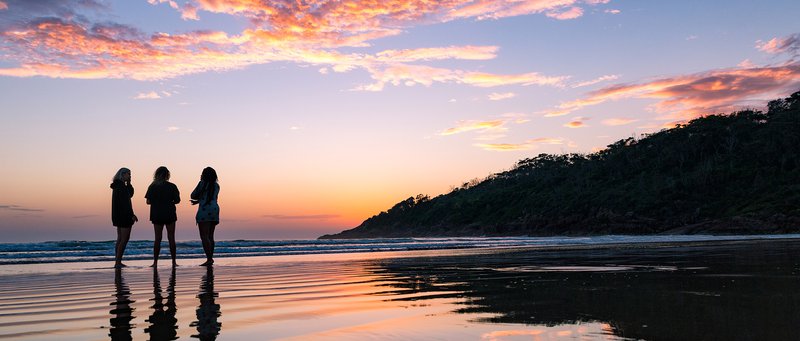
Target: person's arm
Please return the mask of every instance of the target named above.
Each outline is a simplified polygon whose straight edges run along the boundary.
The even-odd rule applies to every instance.
[[[129,183],[127,183],[126,186],[128,190],[130,198],[132,198],[134,195],[134,190],[133,186]]]
[[[201,180],[197,185],[190,195],[190,199],[195,200],[199,200],[199,199],[201,193],[200,192],[202,191],[203,181]]]
[[[174,196],[173,200],[174,204],[176,204],[180,203],[180,196],[179,191],[176,185],[173,184],[174,190]]]
[[[145,195],[146,200],[146,204],[150,205],[151,203],[150,199],[151,193],[151,187],[153,186],[149,186]]]

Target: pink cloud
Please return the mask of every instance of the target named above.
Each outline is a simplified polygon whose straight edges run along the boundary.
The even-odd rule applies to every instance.
[[[375,82],[358,88],[364,90],[381,90],[386,84],[429,85],[436,83],[453,83],[479,87],[491,87],[503,85],[539,85],[564,86],[565,76],[548,76],[533,72],[503,75],[484,72],[400,64],[421,61],[452,59],[485,60],[496,58],[497,46],[452,46],[387,50],[376,54],[340,53],[338,48],[369,45],[372,40],[403,33],[404,28],[470,18],[483,19],[535,14],[544,14],[565,19],[581,16],[582,7],[605,3],[601,1],[547,0],[494,1],[490,0],[386,0],[322,1],[314,4],[287,0],[266,1],[252,0],[147,0],[152,5],[166,5],[178,11],[185,20],[199,20],[203,12],[227,14],[248,19],[248,28],[234,34],[212,29],[173,34],[166,32],[145,33],[135,27],[117,24],[93,24],[77,11],[94,11],[112,9],[94,0],[66,0],[43,12],[42,8],[21,3],[18,23],[0,33],[0,43],[5,45],[11,66],[0,70],[0,75],[21,77],[40,76],[63,78],[119,78],[143,80],[165,79],[193,73],[239,69],[251,65],[281,61],[324,66],[336,72],[364,69],[370,73]]]
[[[448,46],[450,47],[395,50],[386,50],[376,54],[376,58],[381,61],[388,62],[408,62],[424,60],[458,59],[467,60],[486,60],[495,58],[498,47],[494,46]]]
[[[763,103],[767,100],[783,96],[797,90],[800,85],[800,62],[791,62],[783,65],[745,68],[721,69],[687,75],[663,78],[641,83],[611,85],[589,93],[585,97],[561,104],[556,108],[546,112],[545,116],[562,116],[588,106],[596,105],[607,101],[633,98],[654,99],[658,101],[651,107],[658,112],[667,113],[661,118],[667,120],[671,119],[686,120],[707,114],[731,111],[745,105],[751,105],[755,102]]]
[[[545,137],[541,138],[529,139],[522,143],[501,143],[475,144],[475,146],[488,151],[517,151],[534,149],[539,145],[560,145],[565,144],[566,140],[559,138],[555,138]]]
[[[7,3],[6,3],[2,1],[0,1],[0,10],[7,10],[8,8],[8,7]]]
[[[587,127],[586,123],[584,122],[589,119],[588,118],[582,117],[577,117],[572,120],[564,125],[564,127],[573,128],[580,128]]]
[[[376,82],[368,85],[360,86],[355,90],[381,91],[387,83],[397,86],[403,84],[407,86],[420,85],[430,86],[435,83],[449,83],[464,84],[479,87],[493,87],[505,85],[539,85],[562,86],[563,82],[568,77],[562,76],[544,76],[537,73],[529,73],[505,75],[439,68],[421,65],[399,64],[391,64],[387,65],[369,65],[367,68]]]
[[[144,93],[140,93],[136,96],[132,98],[136,99],[140,99],[138,100],[145,99],[158,99],[162,98],[158,93],[154,91]]]
[[[546,14],[549,17],[554,18],[560,20],[565,20],[574,19],[579,17],[583,15],[583,9],[579,7],[571,7],[565,10],[557,10],[551,11]]]
[[[509,92],[505,93],[492,93],[488,95],[488,98],[493,101],[497,101],[512,98],[516,96],[516,94],[512,92]]]
[[[760,50],[771,54],[788,53],[797,55],[800,50],[800,33],[796,33],[794,34],[780,38],[774,38],[766,42],[758,40],[755,47]]]
[[[506,122],[505,120],[494,120],[492,121],[462,121],[458,122],[456,127],[446,129],[439,134],[443,136],[458,134],[459,133],[478,130],[479,131],[494,130],[502,127]]]
[[[615,80],[619,78],[619,76],[617,75],[605,75],[595,79],[587,81],[577,83],[577,84],[572,85],[572,88],[576,88],[581,87],[588,86],[607,81],[611,80]]]

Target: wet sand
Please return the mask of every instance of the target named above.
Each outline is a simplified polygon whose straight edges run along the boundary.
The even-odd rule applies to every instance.
[[[353,339],[608,340],[640,339],[651,340],[798,340],[800,333],[796,327],[800,319],[800,240],[758,240],[750,241],[512,249],[453,250],[219,259],[212,268],[197,266],[202,260],[182,260],[174,271],[165,263],[154,272],[147,261],[134,261],[118,272],[107,263],[78,263],[0,266],[0,338],[14,340],[170,340],[174,339],[227,340],[276,339],[349,340]]]

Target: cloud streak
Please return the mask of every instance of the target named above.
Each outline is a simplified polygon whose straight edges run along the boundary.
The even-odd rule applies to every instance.
[[[663,115],[658,119],[667,120],[687,120],[707,114],[730,111],[756,102],[762,103],[769,99],[785,96],[800,87],[800,62],[791,62],[780,65],[756,67],[744,67],[714,70],[698,73],[664,78],[638,83],[611,85],[589,93],[585,97],[562,103],[557,107],[545,112],[546,117],[562,116],[589,106],[597,105],[605,102],[626,99],[653,99],[657,102],[650,108]]]
[[[573,88],[583,87],[593,85],[602,82],[619,79],[619,75],[605,75],[595,79],[574,84],[572,87]]]
[[[475,146],[488,151],[521,151],[533,149],[540,145],[561,145],[566,143],[565,139],[559,138],[543,137],[545,138],[536,138],[527,140],[521,143],[495,143],[489,144],[483,143],[475,144]]]
[[[370,0],[303,2],[285,0],[267,1],[239,0],[190,0],[183,2],[168,0],[147,0],[153,6],[165,5],[180,12],[184,19],[202,21],[204,13],[224,14],[246,19],[248,26],[235,34],[213,29],[197,30],[183,33],[145,32],[136,27],[97,19],[103,16],[116,18],[104,4],[93,0],[36,1],[11,0],[1,2],[11,9],[2,11],[0,15],[14,11],[14,20],[0,27],[0,43],[7,47],[8,67],[0,68],[0,75],[16,77],[42,76],[55,78],[160,80],[196,73],[240,69],[252,65],[281,61],[324,66],[326,71],[347,72],[356,69],[368,70],[374,83],[358,87],[357,90],[381,90],[387,85],[431,85],[437,83],[449,83],[480,87],[492,87],[504,85],[537,85],[562,86],[567,77],[544,75],[534,72],[515,74],[499,74],[458,69],[438,68],[410,63],[450,59],[471,60],[489,60],[497,57],[498,47],[469,45],[388,50],[375,53],[341,53],[340,48],[368,46],[374,39],[401,34],[409,27],[438,24],[467,19],[485,20],[524,15],[541,14],[559,19],[572,19],[582,16],[584,7],[605,3],[601,1],[547,0],[494,1],[490,0],[390,0],[377,2]],[[92,12],[97,15],[87,16],[83,12]]]
[[[137,94],[133,99],[141,100],[154,99],[160,99],[161,97],[158,93],[154,91],[149,91],[151,92],[141,93]]]
[[[0,205],[0,211],[4,210],[11,211],[32,212],[41,212],[45,211],[44,209],[32,208],[25,207],[17,205]]]
[[[581,117],[577,117],[572,120],[564,125],[564,127],[571,128],[583,128],[589,126],[584,122],[590,118]]]
[[[472,120],[466,121],[461,121],[457,123],[456,127],[449,128],[438,134],[444,136],[452,135],[472,131],[487,131],[492,130],[496,131],[501,129],[506,124],[507,120],[500,119],[502,120],[482,121],[476,121]]]
[[[792,55],[798,55],[800,52],[800,33],[796,33],[785,37],[778,38],[774,38],[766,42],[761,41],[757,41],[756,48],[764,52],[772,54],[788,53]]]
[[[498,101],[512,98],[516,96],[516,94],[512,92],[507,92],[509,93],[492,93],[487,97],[491,100],[494,101]]]

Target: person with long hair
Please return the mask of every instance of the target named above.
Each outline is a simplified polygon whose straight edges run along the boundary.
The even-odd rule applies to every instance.
[[[139,220],[134,213],[131,200],[134,194],[134,189],[130,182],[131,180],[131,171],[124,167],[119,169],[112,179],[110,187],[112,190],[112,223],[117,229],[117,238],[115,248],[115,269],[126,266],[122,263],[122,258],[127,244],[129,240],[131,231],[133,224]]]
[[[154,240],[154,260],[151,266],[156,268],[160,252],[162,236],[164,227],[166,226],[170,252],[172,261],[172,266],[177,266],[176,259],[175,226],[177,219],[176,210],[176,206],[180,201],[180,195],[177,186],[168,181],[170,178],[170,172],[166,167],[160,166],[154,173],[153,181],[150,185],[145,196],[148,205],[150,205],[150,219],[154,226],[155,237]]]
[[[215,226],[219,224],[219,218],[220,208],[217,201],[220,189],[216,171],[210,167],[206,167],[201,174],[200,180],[198,184],[191,194],[192,204],[197,204],[198,208],[196,218],[203,248],[207,261],[200,265],[206,266],[214,263],[213,256],[215,244],[214,237]]]

